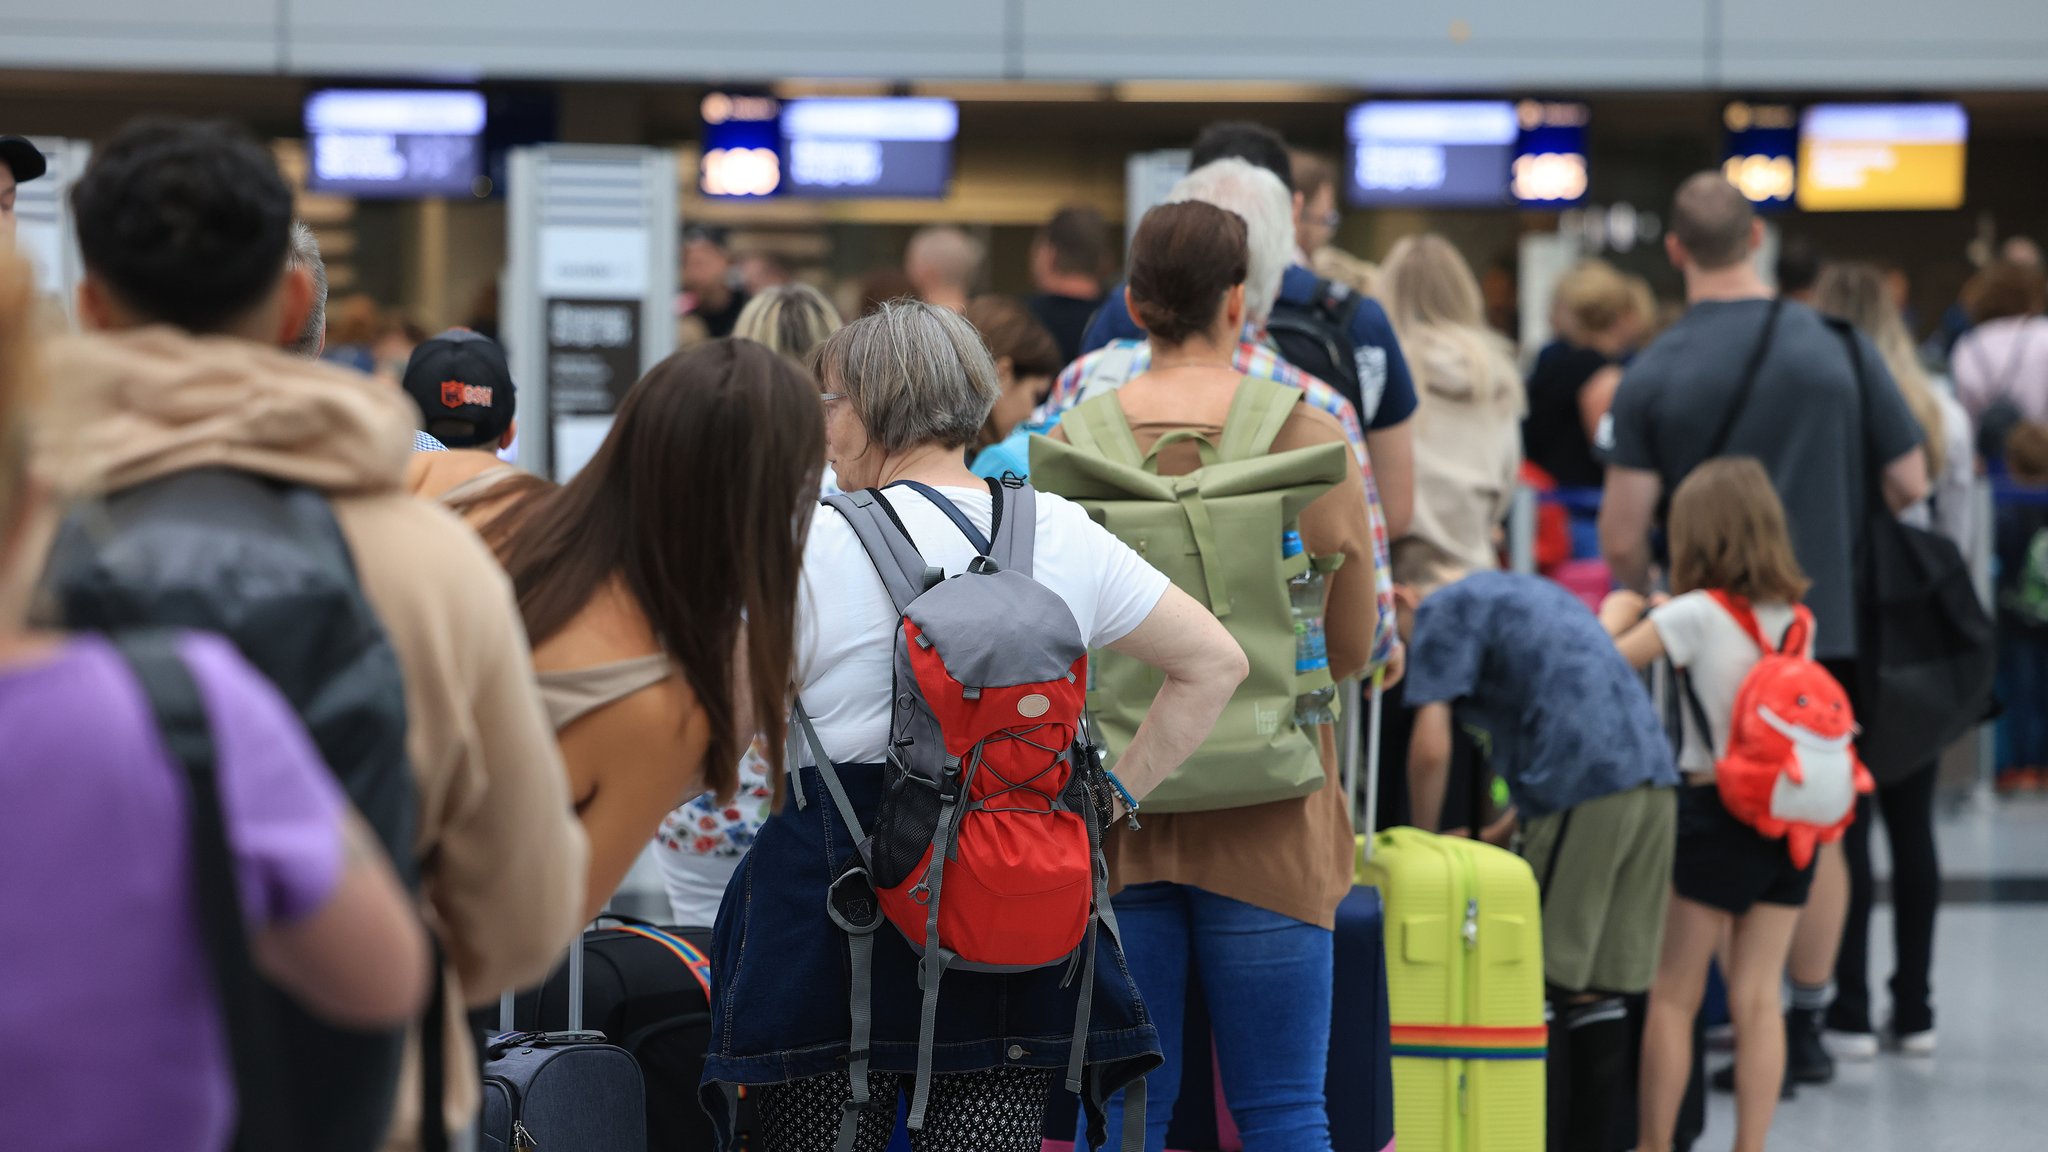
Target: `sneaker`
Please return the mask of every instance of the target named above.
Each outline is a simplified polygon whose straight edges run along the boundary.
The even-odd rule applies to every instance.
[[[1714,1090],[1725,1093],[1733,1093],[1735,1089],[1735,1065],[1731,1064],[1718,1070],[1710,1076],[1710,1083]],[[1788,1070],[1781,1086],[1780,1100],[1793,1100],[1796,1095],[1796,1085]]]
[[[1881,1048],[1876,1034],[1869,1032],[1856,1032],[1830,1030],[1825,1033],[1825,1048],[1839,1061],[1866,1062],[1875,1060]]]
[[[1889,1037],[1890,1045],[1898,1054],[1911,1057],[1928,1058],[1936,1055],[1937,1045],[1937,1033],[1933,1028],[1922,1031],[1902,1034],[1894,1034]]]
[[[1787,1072],[1790,1078],[1801,1084],[1827,1084],[1835,1077],[1835,1062],[1823,1042],[1824,1016],[1823,1011],[1794,1009],[1786,1013],[1787,1041]]]

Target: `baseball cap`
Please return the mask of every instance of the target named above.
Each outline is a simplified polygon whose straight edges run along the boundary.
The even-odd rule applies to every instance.
[[[429,339],[415,348],[403,375],[402,386],[423,412],[422,429],[453,448],[495,447],[516,416],[516,393],[503,352],[494,340],[468,329],[456,327]]]
[[[26,138],[0,135],[0,163],[4,163],[18,184],[43,176],[47,170],[47,161],[41,152]]]

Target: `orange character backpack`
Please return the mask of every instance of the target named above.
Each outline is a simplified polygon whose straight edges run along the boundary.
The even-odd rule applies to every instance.
[[[1763,653],[1741,684],[1729,725],[1728,748],[1715,750],[1706,713],[1688,678],[1683,680],[1684,694],[1697,729],[1716,758],[1716,782],[1727,811],[1768,838],[1785,840],[1793,862],[1803,868],[1811,862],[1819,845],[1839,840],[1854,819],[1857,796],[1874,791],[1874,781],[1855,751],[1856,722],[1844,688],[1808,653],[1814,620],[1806,606],[1794,605],[1795,617],[1781,645],[1773,646],[1766,638],[1748,601],[1715,589],[1710,594]]]

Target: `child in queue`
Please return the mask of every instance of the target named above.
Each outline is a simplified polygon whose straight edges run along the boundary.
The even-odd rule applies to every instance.
[[[1661,954],[1650,995],[1642,1048],[1638,1150],[1668,1150],[1692,1065],[1692,1029],[1718,942],[1728,939],[1725,965],[1738,1054],[1736,1152],[1762,1152],[1781,1089],[1787,1053],[1779,985],[1815,869],[1795,864],[1783,841],[1768,838],[1729,813],[1715,784],[1716,749],[1727,749],[1737,693],[1763,654],[1737,613],[1751,613],[1763,638],[1778,646],[1802,622],[1811,648],[1811,617],[1799,603],[1809,584],[1795,558],[1782,506],[1762,466],[1750,458],[1720,458],[1704,463],[1677,488],[1669,513],[1672,597],[1649,606],[1634,592],[1616,592],[1604,603],[1600,617],[1629,663],[1640,670],[1666,657],[1687,679],[1699,705],[1684,712],[1676,860]],[[1695,715],[1705,718],[1712,731],[1702,733]]]
[[[1674,846],[1674,787],[1678,781],[1667,738],[1647,692],[1589,610],[1559,584],[1527,573],[1438,571],[1395,591],[1410,655],[1405,699],[1416,708],[1408,769],[1415,825],[1425,829],[1468,823],[1489,841],[1502,842],[1521,824],[1520,852],[1540,883],[1545,984],[1552,1020],[1548,1081],[1551,1147],[1599,1147],[1624,1094],[1627,1035],[1623,997],[1646,991],[1656,969]],[[1490,827],[1483,798],[1447,804],[1458,732],[1468,734],[1479,749],[1478,780],[1490,766],[1506,784],[1514,809]]]

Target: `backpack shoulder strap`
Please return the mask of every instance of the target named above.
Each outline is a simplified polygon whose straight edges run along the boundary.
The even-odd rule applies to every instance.
[[[1296,406],[1305,395],[1301,389],[1260,377],[1247,376],[1240,383],[1227,417],[1219,449],[1221,460],[1228,461],[1251,459],[1267,453]]]
[[[1066,431],[1068,441],[1078,449],[1130,467],[1141,467],[1144,459],[1128,421],[1115,394],[1111,392],[1083,402],[1068,412],[1061,425]]]
[[[851,525],[884,584],[898,612],[902,613],[925,589],[928,564],[875,489],[867,489],[829,496],[824,503],[840,513]]]
[[[1036,493],[1028,484],[1012,488],[993,478],[989,483],[994,512],[992,547],[987,554],[997,568],[1031,576],[1035,557]]]
[[[279,1082],[283,1053],[274,1031],[269,996],[255,969],[217,773],[217,747],[199,688],[179,651],[176,632],[150,629],[109,637],[131,668],[146,697],[165,748],[181,769],[187,786],[188,823],[201,932],[226,1033],[239,1106],[234,1149],[243,1152],[288,1147],[292,1142]]]
[[[1747,600],[1719,589],[1708,592],[1712,599],[1729,615],[1761,652],[1767,655],[1778,652],[1779,648],[1770,642],[1763,632],[1752,607]]]

